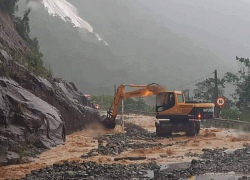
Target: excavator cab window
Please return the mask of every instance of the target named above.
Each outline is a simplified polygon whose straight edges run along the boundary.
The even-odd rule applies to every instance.
[[[177,95],[178,99],[179,104],[180,103],[184,103],[184,98],[182,94],[179,94]]]
[[[171,108],[175,105],[175,98],[174,93],[168,92],[166,93],[165,91],[164,93],[160,93],[157,95],[156,108],[156,112],[160,112]]]

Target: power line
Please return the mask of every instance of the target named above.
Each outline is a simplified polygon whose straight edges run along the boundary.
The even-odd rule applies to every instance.
[[[196,82],[209,76],[212,74],[214,74],[214,72],[211,73],[205,76],[191,82],[183,85],[179,87],[181,88],[188,85]]]

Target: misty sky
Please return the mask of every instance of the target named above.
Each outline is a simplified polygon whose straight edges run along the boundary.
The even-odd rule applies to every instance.
[[[231,0],[191,0],[187,1],[181,0],[170,0],[166,1],[158,0],[149,0],[147,1],[141,1],[145,7],[149,9],[163,25],[169,28],[176,33],[180,33],[197,42],[203,46],[217,51],[215,53],[228,60],[232,60],[236,54],[245,57],[249,57],[249,53],[250,47],[249,40],[250,30],[249,32],[250,24],[250,0],[237,0],[239,1]],[[164,19],[162,22],[160,17]]]
[[[217,68],[220,76],[229,71],[237,71],[237,64],[234,56],[250,57],[250,45],[248,41],[250,36],[250,0],[187,0],[108,0],[69,0],[78,10],[81,17],[89,23],[94,29],[110,46],[107,47],[97,41],[94,36],[82,30],[76,29],[54,17],[49,16],[43,7],[36,8],[31,15],[31,25],[32,35],[38,37],[44,57],[45,62],[51,66],[56,75],[76,83],[80,89],[89,93],[108,93],[114,90],[107,87],[114,84],[129,83],[145,83],[156,82],[165,85],[168,89],[193,88],[194,84],[184,87],[180,86],[213,72]]]

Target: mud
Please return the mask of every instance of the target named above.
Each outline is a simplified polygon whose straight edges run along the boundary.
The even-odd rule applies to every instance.
[[[118,178],[127,179],[131,179],[135,178],[140,179],[151,179],[158,180],[167,179],[165,180],[172,179],[189,178],[198,175],[209,173],[223,173],[225,174],[231,172],[245,175],[249,174],[250,163],[248,159],[249,159],[250,155],[250,147],[247,143],[245,148],[236,150],[231,153],[226,153],[224,148],[211,150],[212,149],[203,149],[204,154],[200,155],[200,160],[193,159],[189,165],[185,164],[180,164],[172,165],[167,168],[162,170],[161,167],[154,162],[149,163],[125,165],[113,163],[114,164],[98,164],[94,162],[85,162],[81,163],[71,162],[65,162],[62,164],[53,164],[53,166],[35,171],[33,171],[23,179],[25,180],[34,179],[67,179],[71,178],[80,179],[120,179]],[[153,171],[154,173],[153,177],[149,177],[148,171]],[[248,176],[245,176],[238,179],[244,179]]]
[[[227,148],[226,152],[231,152],[244,147],[243,145],[250,142],[247,137],[247,134],[242,133],[229,129],[203,128],[197,137],[186,137],[183,133],[175,134],[169,138],[156,138],[153,140],[150,139],[154,136],[154,123],[155,119],[153,117],[143,116],[135,116],[129,115],[129,120],[126,121],[140,126],[138,129],[135,125],[131,125],[131,127],[137,129],[133,132],[131,129],[131,136],[128,135],[124,137],[124,135],[121,130],[122,129],[119,125],[113,131],[106,131],[102,129],[96,130],[92,128],[74,133],[68,136],[65,145],[61,145],[45,152],[40,155],[34,162],[21,165],[9,166],[0,168],[0,178],[20,178],[25,177],[26,174],[30,174],[32,170],[36,170],[60,163],[66,160],[69,162],[75,161],[76,163],[89,162],[95,162],[99,165],[103,165],[105,164],[110,165],[119,163],[120,165],[141,164],[155,163],[165,169],[171,166],[171,164],[176,163],[184,164],[186,163],[190,164],[193,159],[200,160],[203,153],[202,149],[218,149]],[[98,149],[98,137],[103,137],[103,145],[104,147],[111,141],[122,143],[124,139],[132,142],[132,148],[126,146],[122,152],[118,153],[106,153],[103,154],[98,152],[93,156],[88,156],[84,158],[81,158],[82,155],[85,155],[92,151]],[[139,157],[142,156],[146,156],[145,160],[132,161],[126,160],[114,161],[114,158],[118,157]],[[138,146],[147,146],[150,144],[154,144],[157,146],[147,147],[135,147]],[[206,133],[213,133],[216,135],[204,137]],[[237,141],[231,141],[232,137],[239,138]],[[142,137],[140,133],[140,129],[145,133]],[[155,171],[150,170],[151,178]],[[173,169],[180,169],[179,166]],[[211,154],[211,158],[216,157]],[[188,165],[183,168],[188,168]],[[166,146],[170,144],[173,146]],[[35,177],[33,173],[32,177]]]

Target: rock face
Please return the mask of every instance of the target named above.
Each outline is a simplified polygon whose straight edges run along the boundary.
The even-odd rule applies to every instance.
[[[87,106],[88,102],[87,98],[82,93],[78,92],[74,84],[58,78],[54,78],[46,79],[35,75],[22,66],[15,62],[9,54],[2,49],[0,52],[5,58],[0,67],[0,72],[4,72],[8,74],[8,78],[6,78],[0,74],[0,136],[9,137],[16,144],[25,146],[25,142],[28,140],[33,146],[38,147],[49,148],[63,142],[65,134],[69,134],[75,131],[84,129],[89,122],[100,121],[100,112]],[[4,146],[0,141],[0,147],[6,150],[2,154],[6,157],[6,151],[13,147],[7,142],[8,146]],[[14,148],[14,152],[19,151],[18,148]],[[1,151],[0,153],[0,160],[1,158]]]
[[[65,126],[62,120],[62,118],[58,110],[54,107],[50,105],[46,102],[37,97],[23,88],[14,81],[0,76],[0,135],[1,137],[0,146],[3,151],[1,156],[6,155],[6,159],[3,158],[2,164],[8,164],[15,163],[19,162],[18,157],[21,158],[18,154],[24,153],[26,144],[31,146],[32,149],[33,147],[40,148],[50,148],[63,142],[65,134]],[[11,150],[16,152],[7,152]]]
[[[5,132],[10,133],[18,138],[30,134],[35,134],[37,139],[47,148],[56,145],[62,141],[64,125],[59,111],[55,108],[26,90],[20,86],[14,81],[6,78],[0,77],[0,110],[1,124],[5,126]]]
[[[0,165],[5,164],[16,163],[28,156],[34,156],[41,151],[39,148],[49,148],[62,143],[65,139],[65,135],[75,131],[84,129],[89,122],[100,121],[100,115],[98,111],[88,106],[89,102],[83,94],[79,92],[74,84],[58,78],[44,78],[37,76],[23,66],[18,63],[24,60],[27,54],[31,52],[24,40],[20,37],[14,26],[13,21],[8,12],[6,11],[2,0],[0,0]]]
[[[58,78],[45,79],[26,72],[27,73],[22,73],[12,79],[16,80],[15,81],[19,82],[21,86],[28,90],[51,105],[57,108],[62,116],[63,122],[65,122],[66,134],[69,134],[77,130],[80,130],[84,128],[87,123],[95,121],[100,121],[100,115],[98,111],[87,106],[88,102],[87,98],[83,94],[79,92],[74,84]],[[18,70],[19,66],[15,66]]]
[[[6,47],[12,50],[13,51],[25,54],[26,53],[30,52],[30,50],[27,45],[25,41],[21,38],[16,30],[15,30],[13,21],[12,20],[8,13],[5,9],[5,3],[2,1],[4,0],[0,0],[0,47]]]

